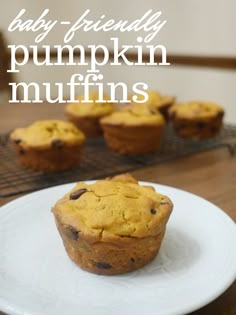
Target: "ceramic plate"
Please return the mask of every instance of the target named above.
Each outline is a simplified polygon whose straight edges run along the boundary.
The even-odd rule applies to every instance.
[[[166,186],[152,184],[158,191],[169,196],[173,201],[175,206],[167,227],[167,231],[158,257],[151,263],[140,270],[119,276],[101,276],[89,273],[80,269],[68,258],[56,228],[50,209],[56,200],[72,188],[74,184],[68,184],[47,189],[30,194],[12,202],[0,208],[0,309],[8,314],[47,315],[69,315],[73,314],[92,315],[119,315],[123,314],[136,315],[157,315],[185,314],[201,307],[212,301],[226,290],[236,278],[236,231],[234,222],[222,211],[214,205],[207,201],[190,193]]]

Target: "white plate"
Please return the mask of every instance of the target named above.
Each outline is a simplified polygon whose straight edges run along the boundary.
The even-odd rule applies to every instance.
[[[83,271],[72,262],[67,256],[56,228],[50,208],[57,200],[75,184],[68,184],[47,189],[30,194],[12,202],[0,209],[0,309],[10,314],[45,315],[70,315],[74,314],[89,315],[144,315],[185,314],[201,307],[212,301],[227,289],[236,277],[236,233],[235,224],[227,215],[214,205],[194,195],[180,190],[165,186],[152,184],[158,191],[169,196],[173,201],[175,206],[168,225],[166,234],[159,255],[152,263],[137,271],[117,276],[100,276]]]

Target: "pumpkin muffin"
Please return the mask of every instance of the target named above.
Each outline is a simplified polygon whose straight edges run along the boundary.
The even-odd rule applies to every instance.
[[[211,102],[195,101],[191,101],[191,102],[176,104],[170,108],[169,113],[175,129],[177,134],[181,137],[196,140],[211,138],[219,133],[221,128],[224,114],[224,109],[220,106],[216,104]]]
[[[105,139],[109,147],[116,152],[123,154],[141,154],[157,150],[160,146],[165,123],[163,116],[157,111],[152,111],[146,106],[139,104],[133,104],[132,106],[128,106],[121,110],[115,112],[104,118],[100,121],[104,134]]]
[[[12,132],[10,137],[13,142],[21,164],[28,168],[38,171],[42,171],[46,172],[66,170],[78,165],[80,161],[81,150],[85,139],[84,134],[71,123],[57,120],[44,120],[42,121],[38,121],[25,128],[20,128],[16,129]]]
[[[62,238],[68,256],[78,265],[83,269],[98,274],[110,275],[128,272],[139,268],[147,264],[157,255],[163,239],[167,223],[173,207],[172,203],[169,198],[158,193],[150,186],[140,186],[137,181],[129,175],[122,175],[112,178],[98,181],[92,184],[79,183],[69,192],[64,197],[58,201],[52,209],[57,227]]]
[[[101,127],[99,123],[99,119],[110,114],[113,112],[113,104],[105,102],[98,102],[99,96],[97,92],[91,92],[89,98],[93,102],[89,103],[84,103],[80,102],[85,98],[82,95],[77,98],[78,103],[71,103],[66,106],[65,112],[69,120],[73,123],[80,129],[84,132],[87,137],[97,137],[102,135],[102,131]],[[103,98],[105,101],[110,100],[108,96],[104,95]]]
[[[148,106],[151,109],[155,109],[159,110],[166,120],[167,121],[169,117],[168,116],[168,112],[169,108],[173,105],[175,101],[175,97],[171,96],[165,96],[156,91],[148,90],[150,91],[147,91],[148,96],[148,100],[144,103],[141,104]]]

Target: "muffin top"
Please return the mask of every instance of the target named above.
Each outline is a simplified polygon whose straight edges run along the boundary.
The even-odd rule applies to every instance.
[[[90,93],[89,98],[92,102],[87,103],[83,102],[84,103],[80,102],[84,99],[84,96],[81,96],[77,97],[78,103],[71,103],[67,105],[65,109],[66,113],[77,116],[83,116],[102,117],[110,114],[114,111],[113,110],[114,105],[111,103],[103,102],[99,102],[99,94],[95,91],[94,91]],[[108,102],[109,98],[107,95],[103,95],[103,99]]]
[[[180,103],[176,104],[171,107],[169,112],[171,117],[174,118],[183,118],[190,119],[199,118],[201,119],[214,117],[220,114],[223,115],[224,111],[224,109],[220,106],[219,105],[212,102],[196,101],[192,101],[190,102],[184,103]]]
[[[174,102],[175,98],[176,97],[170,96],[164,96],[160,94],[160,93],[156,91],[148,90],[147,92],[148,96],[148,100],[144,103],[141,104],[146,105],[153,107],[159,108],[164,106],[166,105],[170,105]]]
[[[164,125],[165,121],[163,117],[158,111],[149,109],[148,107],[142,104],[131,104],[118,111],[112,113],[112,114],[101,119],[101,123],[103,124],[122,125],[134,126],[145,125]]]
[[[77,128],[71,123],[63,121],[57,120],[43,120],[41,121],[37,121],[28,127],[15,129],[11,134],[11,139],[16,143],[21,145],[25,147],[40,148],[45,148],[53,146],[57,147],[61,146],[65,143],[68,145],[78,144],[82,144],[84,142],[85,138],[84,134]]]
[[[131,176],[123,175],[111,179],[101,180],[91,184],[79,183],[68,193],[61,199],[56,204],[52,210],[54,214],[65,226],[69,226],[86,236],[95,239],[104,240],[108,237],[136,237],[138,238],[158,235],[165,225],[172,210],[173,206],[170,200],[166,197],[158,193],[150,186],[140,186]]]

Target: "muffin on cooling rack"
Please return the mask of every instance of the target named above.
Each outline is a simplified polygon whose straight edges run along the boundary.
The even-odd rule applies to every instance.
[[[66,106],[65,112],[69,120],[74,123],[77,127],[83,131],[87,137],[96,137],[102,135],[102,131],[101,127],[99,123],[100,118],[110,114],[113,112],[113,104],[105,102],[99,102],[99,96],[97,92],[90,92],[89,99],[93,102],[89,103],[82,103],[83,96],[77,97],[78,103],[71,103]],[[108,96],[104,95],[103,98],[105,101],[110,100]]]
[[[104,118],[100,121],[104,134],[105,139],[109,147],[116,152],[123,154],[140,154],[154,151],[160,147],[165,121],[162,115],[156,110],[151,110],[147,107],[141,104],[135,104],[125,107],[123,110],[119,110]]]
[[[69,257],[82,268],[93,273],[108,275],[123,273],[137,269],[143,266],[149,262],[157,255],[163,239],[167,222],[173,208],[173,204],[169,198],[155,191],[153,187],[149,186],[142,186],[133,178],[127,174],[114,177],[110,179],[98,181],[92,184],[78,183],[75,187],[56,203],[52,210],[55,218],[56,224],[63,241],[66,250]]]
[[[224,109],[220,106],[216,104],[211,102],[195,101],[191,101],[191,102],[175,104],[170,108],[169,113],[170,117],[172,121],[177,134],[181,137],[186,138],[197,140],[206,139],[217,135],[220,131],[222,124],[224,113]]]
[[[165,96],[156,91],[148,90],[150,91],[147,91],[148,96],[148,100],[144,103],[140,103],[147,106],[151,109],[155,109],[159,110],[166,120],[168,120],[168,111],[170,107],[174,104],[175,98],[176,97],[170,96]]]
[[[80,161],[81,151],[85,138],[84,134],[71,123],[57,120],[45,120],[41,121],[38,121],[25,128],[20,128],[16,129],[11,133],[10,137],[15,147],[20,161],[22,165],[33,170],[46,172],[66,170],[78,165]]]

